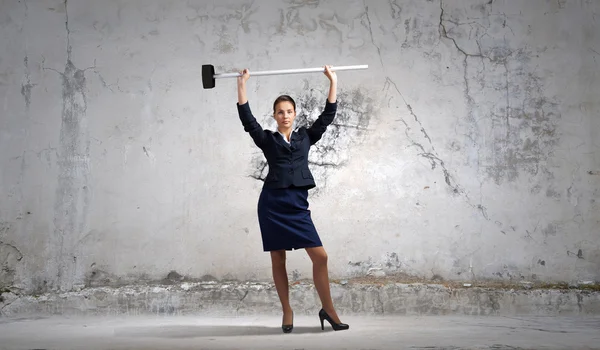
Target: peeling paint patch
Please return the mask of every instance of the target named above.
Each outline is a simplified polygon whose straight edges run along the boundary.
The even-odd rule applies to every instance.
[[[577,253],[572,252],[568,250],[567,251],[567,255],[570,256],[574,256],[580,259],[584,259],[583,253],[582,249],[578,249]]]
[[[557,122],[560,117],[557,107],[557,103],[551,102],[542,96],[539,78],[530,76],[524,84],[526,87],[519,97],[515,96],[511,97],[521,99],[520,106],[510,106],[510,123],[504,122],[508,119],[504,116],[492,115],[492,124],[502,126],[506,134],[497,133],[494,141],[493,152],[487,161],[493,163],[486,171],[487,175],[499,185],[504,180],[515,181],[523,170],[530,175],[536,175],[541,172],[549,172],[548,168],[544,165],[558,143],[560,139],[557,130]],[[532,99],[526,97],[531,95],[538,96]],[[519,89],[513,85],[511,89]]]
[[[526,277],[520,272],[518,267],[514,265],[507,265],[507,264],[503,266],[503,270],[497,272],[493,274],[501,279],[505,279],[513,281],[514,280],[522,280]]]
[[[90,169],[90,142],[85,117],[87,109],[85,70],[78,69],[71,60],[71,54],[69,20],[67,8],[67,1],[65,1],[65,26],[67,33],[67,60],[63,72],[58,72],[62,78],[62,109],[59,147],[57,156],[58,170],[58,179],[54,207],[54,230],[50,243],[54,255],[58,288],[72,288],[76,262],[72,259],[74,246],[78,236],[85,231],[85,225],[90,199],[88,180]]]
[[[561,194],[553,189],[552,188],[548,188],[546,192],[546,195],[547,197],[555,199],[560,200],[561,196]]]
[[[143,146],[142,149],[144,153],[150,160],[153,165],[155,165],[156,161],[156,157],[155,156],[150,150],[150,149],[145,146]]]
[[[402,269],[402,264],[400,261],[398,254],[394,252],[390,252],[392,253],[386,253],[383,263],[385,267],[387,272],[392,272],[401,271]]]
[[[87,178],[89,174],[89,163],[90,143],[85,129],[84,118],[87,107],[85,92],[85,76],[84,71],[76,68],[69,58],[63,74],[63,101],[62,120],[60,136],[60,147],[58,153],[59,177],[55,204],[54,235],[58,241],[59,257],[59,266],[58,280],[61,281],[72,272],[70,264],[62,256],[68,253],[65,244],[80,232],[85,220],[85,214],[89,198],[89,191],[87,185]]]
[[[5,237],[8,232],[11,228],[12,226],[10,223],[6,222],[0,222],[0,238]]]
[[[561,117],[559,108],[560,102],[556,96],[546,96],[544,89],[545,81],[531,64],[532,58],[538,53],[524,49],[512,49],[506,41],[498,42],[485,38],[492,29],[498,36],[503,33],[515,35],[505,17],[499,22],[480,20],[489,17],[489,10],[482,6],[483,17],[474,19],[475,27],[461,23],[461,15],[445,15],[442,1],[440,3],[440,37],[451,40],[456,49],[464,55],[465,93],[469,110],[468,126],[470,140],[479,147],[478,153],[477,166],[482,168],[484,176],[499,184],[505,181],[514,182],[524,171],[528,175],[544,174],[549,177],[553,176],[546,164],[560,140],[560,136],[557,129],[558,121]],[[482,124],[494,131],[484,139],[478,134]],[[469,86],[474,84],[486,90],[485,94],[477,93]],[[480,152],[482,146],[492,151],[485,153]]]
[[[285,35],[288,29],[302,36],[315,31],[319,28],[319,22],[323,21],[322,17],[318,19],[310,16],[302,16],[301,10],[305,7],[312,8],[316,8],[318,5],[318,1],[308,0],[310,1],[300,1],[292,0],[288,8],[279,10],[280,18],[279,23],[276,29],[276,33],[280,35]]]
[[[93,268],[86,277],[85,283],[86,287],[95,287],[113,285],[119,279],[113,275],[108,272],[98,268]]]
[[[552,235],[550,236],[555,236],[557,232],[557,225],[549,223],[546,228],[542,229],[542,233],[546,236]]]
[[[397,3],[397,0],[389,0],[390,10],[392,12],[390,12],[393,19],[399,19],[401,15],[402,11],[402,7]]]
[[[367,260],[359,261],[348,261],[348,269],[351,276],[374,276],[379,277],[387,275],[406,275],[408,267],[400,258],[397,252],[387,252],[378,261],[369,256]]]
[[[231,35],[226,25],[222,25],[220,29],[214,31],[213,34],[218,37],[218,39],[215,44],[214,51],[218,53],[225,54],[230,54],[236,51],[238,46],[238,41],[236,35]]]
[[[260,6],[255,6],[255,1],[245,3],[240,6],[230,6],[226,8],[217,8],[211,11],[214,13],[213,18],[219,23],[224,23],[220,26],[214,26],[213,34],[217,39],[212,50],[218,53],[229,54],[238,51],[239,43],[239,36],[237,31],[240,26],[243,29],[245,34],[250,34],[252,25],[257,25],[260,23],[250,18],[259,10]],[[199,19],[204,20],[204,16],[198,16],[198,9],[194,9]],[[201,12],[207,12],[205,10]]]
[[[0,241],[0,288],[5,288],[13,285],[15,280],[16,270],[18,264],[23,258],[23,256],[19,249],[13,245]]]
[[[31,83],[30,75],[28,63],[28,58],[29,57],[25,56],[24,61],[26,82],[22,85],[21,89],[21,93],[25,100],[26,106],[28,108],[30,107],[31,101],[31,92],[32,88],[37,85]]]

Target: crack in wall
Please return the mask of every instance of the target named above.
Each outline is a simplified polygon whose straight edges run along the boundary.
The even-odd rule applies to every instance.
[[[116,83],[110,84],[108,84],[100,72],[96,69],[94,69],[94,73],[97,75],[103,87],[114,93],[115,91],[111,88],[116,85],[117,90],[122,93],[129,93],[129,91],[125,91],[120,87],[119,82],[120,79],[118,77]]]
[[[443,0],[440,0],[440,14],[438,26],[438,30],[440,38],[444,38],[450,40],[456,49],[463,54],[466,58],[471,57],[480,59],[485,69],[485,62],[486,60],[493,63],[501,63],[506,61],[514,52],[506,47],[493,47],[488,50],[487,54],[484,54],[479,38],[490,35],[487,32],[488,28],[477,22],[464,22],[454,21],[451,19],[444,18],[445,11],[443,5]],[[478,53],[469,53],[458,44],[457,39],[449,35],[446,26],[444,22],[452,23],[458,27],[465,25],[469,25],[472,29],[472,24],[478,24],[478,28],[485,28],[484,33],[474,40],[478,50]],[[509,28],[514,35],[512,28],[506,24],[506,14],[502,14],[505,18],[503,27]]]
[[[241,297],[240,302],[244,300],[247,296],[249,294],[249,290],[246,290],[243,296]]]
[[[439,21],[440,36],[441,36],[452,41],[457,50],[461,52],[464,55],[468,57],[470,56],[473,57],[484,57],[481,53],[477,54],[472,54],[468,53],[460,47],[454,38],[448,36],[446,27],[444,24],[444,15],[443,0],[440,0],[440,11],[441,9]]]
[[[419,119],[398,88],[396,84],[391,78],[387,77],[386,80],[386,84],[395,86],[394,88],[419,126],[423,135],[427,139],[430,144],[432,152],[428,152],[423,145],[415,140],[409,133],[411,129],[407,122],[402,117],[401,120],[405,126],[405,135],[412,145],[422,151],[418,155],[427,159],[431,162],[432,171],[438,166],[441,168],[444,178],[445,183],[451,188],[453,193],[456,194],[463,195],[467,200],[467,204],[481,213],[486,220],[490,220],[485,207],[480,204],[473,204],[469,196],[466,192],[463,187],[458,184],[447,168],[444,162],[438,155],[429,136]]]
[[[375,43],[373,34],[372,30],[372,26],[369,14],[368,7],[366,3],[366,0],[363,0],[363,2],[365,10],[365,14],[367,21],[368,25],[367,28],[368,28],[372,44],[376,47],[380,61],[380,62],[383,68],[383,61],[380,47]]]
[[[68,58],[70,61],[71,56],[70,33],[69,23],[68,10],[68,0],[64,0],[65,16],[65,27],[67,35],[67,43],[66,43]]]
[[[20,250],[15,246],[11,244],[0,241],[0,245],[3,246],[5,246],[15,250],[19,255],[19,258],[16,259],[19,261],[21,260],[23,256]]]
[[[560,118],[560,113],[557,107],[559,103],[546,97],[542,88],[541,77],[528,64],[532,59],[532,54],[527,52],[525,47],[515,50],[508,46],[507,35],[516,34],[507,22],[509,18],[506,14],[499,14],[503,19],[487,26],[479,24],[473,33],[472,22],[445,18],[444,2],[440,0],[439,37],[449,40],[454,48],[463,55],[463,66],[464,94],[468,113],[465,122],[470,147],[477,150],[475,162],[479,184],[479,202],[483,200],[483,185],[486,179],[492,179],[498,186],[504,181],[515,181],[523,170],[533,176],[540,176],[537,180],[552,179],[553,175],[545,162],[551,155],[559,140],[556,119]],[[492,44],[494,40],[480,41],[484,36],[489,36],[491,25],[495,25],[495,34],[499,39],[500,44],[484,49],[482,43]],[[468,37],[476,51],[466,49],[457,38]],[[493,136],[482,139],[479,130],[482,126],[491,131]],[[494,100],[493,94],[485,94],[486,89],[503,96],[503,105],[496,107],[502,100]],[[445,22],[455,24],[456,35],[451,36]],[[479,82],[481,92],[472,89],[472,81]],[[461,32],[460,26],[467,24],[471,27],[471,32],[467,27]],[[472,68],[472,64],[480,63],[483,68]],[[488,20],[492,14],[476,19],[480,20]],[[509,31],[502,37],[502,32],[496,32],[505,28]],[[475,69],[475,78],[468,76]],[[484,148],[492,152],[482,152],[482,147],[490,145]],[[472,62],[471,58],[480,58]]]
[[[468,72],[468,57],[478,57],[482,59],[486,57],[481,54],[481,49],[478,42],[478,46],[480,53],[478,54],[472,54],[468,53],[460,47],[454,38],[449,36],[445,25],[444,24],[444,15],[443,0],[440,0],[440,8],[439,29],[440,37],[442,37],[452,41],[456,49],[464,55],[463,64],[463,78],[465,86],[464,93],[466,101],[468,113],[467,117],[469,121],[474,127],[470,129],[471,133],[475,133],[475,135],[471,134],[469,136],[474,145],[478,145],[477,158],[477,172],[479,175],[481,145],[477,143],[478,136],[475,131],[477,128],[477,122],[473,115],[473,110],[474,102],[472,96],[471,98],[469,80],[467,76]],[[480,211],[486,220],[490,220],[487,214],[487,209],[481,204],[475,205],[471,204],[467,194],[465,193],[470,206]],[[483,180],[479,180],[479,202],[482,203],[483,196],[482,193]]]
[[[402,12],[402,8],[397,4],[396,0],[389,0],[388,2],[390,6],[391,13],[391,17],[394,19],[399,19]]]

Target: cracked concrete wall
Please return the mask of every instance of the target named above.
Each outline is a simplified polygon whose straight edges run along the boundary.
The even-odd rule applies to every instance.
[[[255,207],[266,170],[264,160],[237,119],[235,80],[219,80],[214,90],[202,90],[200,65],[212,62],[219,73],[247,67],[256,70],[369,63],[369,71],[339,73],[339,114],[309,157],[319,187],[310,193],[312,215],[330,257],[331,276],[338,279],[371,274],[404,274],[439,280],[520,280],[567,281],[600,279],[600,145],[599,140],[600,3],[593,1],[317,1],[113,1],[4,1],[0,1],[0,199],[0,286],[31,292],[139,282],[180,276],[209,279],[270,280],[270,259],[262,252]],[[274,97],[289,92],[298,101],[298,126],[312,122],[323,106],[327,91],[327,79],[319,74],[251,78],[248,96],[253,110],[265,129],[276,126],[269,113]],[[311,278],[311,265],[304,252],[293,252],[288,260],[291,279]]]

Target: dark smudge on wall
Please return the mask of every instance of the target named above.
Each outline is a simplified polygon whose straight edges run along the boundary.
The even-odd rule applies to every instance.
[[[327,129],[321,140],[311,147],[309,155],[309,166],[317,182],[317,188],[310,193],[317,193],[319,187],[325,187],[328,173],[344,165],[348,159],[350,147],[360,142],[367,131],[369,124],[375,113],[373,100],[366,91],[358,88],[349,90],[339,90],[338,95],[338,106],[336,116],[333,122]],[[325,94],[314,89],[308,89],[295,96],[297,116],[295,121],[294,130],[312,125],[324,109],[326,98]],[[258,153],[251,161],[252,172],[249,176],[263,182],[268,172],[268,165],[262,153]],[[267,115],[260,121],[264,129],[276,130],[276,125],[271,115]]]

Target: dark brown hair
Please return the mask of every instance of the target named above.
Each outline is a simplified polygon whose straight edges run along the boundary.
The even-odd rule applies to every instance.
[[[291,97],[288,95],[281,95],[274,101],[273,108],[274,113],[276,113],[276,106],[281,102],[291,102],[295,111],[296,110],[296,106],[295,102],[292,97]]]

